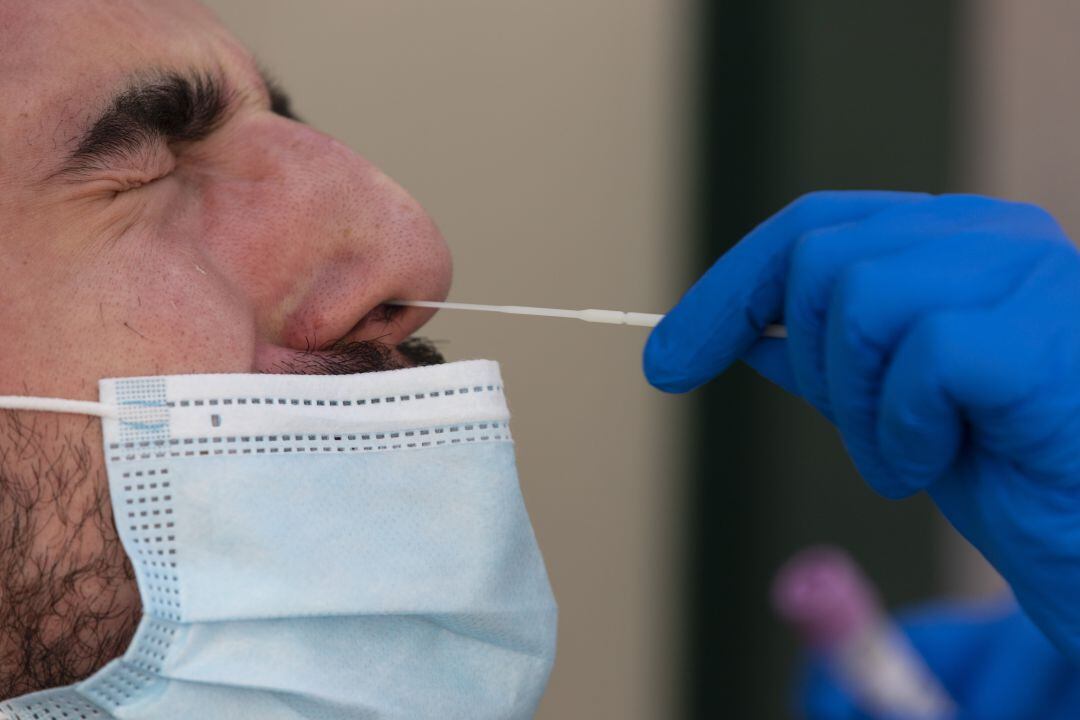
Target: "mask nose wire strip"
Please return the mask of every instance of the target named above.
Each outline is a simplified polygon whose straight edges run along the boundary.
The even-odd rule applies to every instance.
[[[84,401],[55,398],[20,396],[0,396],[0,410],[23,410],[96,416],[106,418],[118,418],[118,411],[117,407],[98,402]]]

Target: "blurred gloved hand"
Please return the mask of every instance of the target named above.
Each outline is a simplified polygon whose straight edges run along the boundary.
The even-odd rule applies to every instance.
[[[1080,716],[1080,673],[1021,612],[1005,607],[938,605],[925,607],[900,619],[900,625],[931,670],[941,681],[957,704],[956,720],[1071,720]],[[812,660],[804,670],[802,685],[796,697],[796,717],[812,720],[895,720],[870,714],[859,708],[821,661]]]
[[[687,391],[711,379],[740,357],[776,383],[808,400],[836,425],[862,476],[881,493],[895,499],[925,488],[953,524],[993,563],[1011,585],[1026,614],[1075,662],[1080,660],[1080,256],[1054,220],[1037,207],[977,197],[871,192],[827,192],[804,196],[758,227],[713,266],[651,334],[645,352],[645,373],[652,384],[667,391]],[[761,339],[762,328],[778,321],[788,325],[787,340]]]

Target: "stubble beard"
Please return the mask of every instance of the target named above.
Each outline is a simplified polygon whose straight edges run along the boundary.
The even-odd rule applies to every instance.
[[[0,699],[77,682],[123,653],[133,635],[141,613],[133,571],[117,535],[108,498],[97,419],[2,411],[0,415]]]

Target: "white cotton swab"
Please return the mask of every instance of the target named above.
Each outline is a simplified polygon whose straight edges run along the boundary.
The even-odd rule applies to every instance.
[[[478,311],[517,315],[526,315],[575,319],[587,322],[648,327],[655,327],[664,316],[660,314],[654,314],[595,309],[573,310],[520,306],[473,304],[468,303],[407,300],[393,300],[387,302],[388,305],[441,309]],[[786,338],[788,333],[784,325],[768,325],[763,333],[763,337],[778,338]]]

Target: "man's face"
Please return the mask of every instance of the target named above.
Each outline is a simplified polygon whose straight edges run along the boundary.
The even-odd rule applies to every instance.
[[[377,349],[405,341],[428,317],[427,310],[388,311],[382,303],[395,297],[442,299],[449,289],[450,259],[443,240],[427,215],[400,187],[342,144],[280,113],[249,52],[221,27],[210,12],[191,0],[0,0],[0,330],[0,393],[96,399],[99,377],[187,373],[362,371],[406,362]],[[84,418],[8,412],[0,432],[0,697],[82,677],[125,646],[138,603],[131,575],[119,549],[108,509],[98,425]]]

